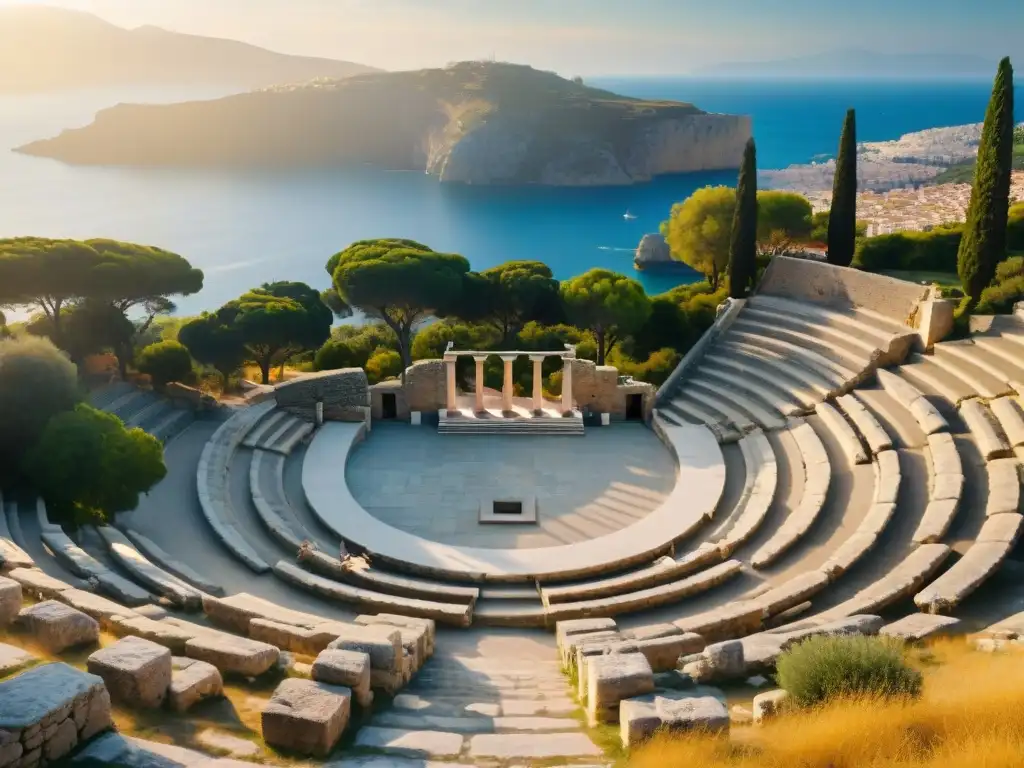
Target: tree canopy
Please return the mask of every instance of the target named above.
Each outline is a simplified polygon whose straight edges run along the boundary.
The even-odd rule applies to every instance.
[[[36,443],[51,418],[74,408],[80,397],[76,366],[48,340],[28,337],[0,340],[0,476],[13,477],[19,472],[25,452]]]
[[[203,284],[203,273],[178,255],[155,247],[104,239],[96,239],[83,241],[26,237],[0,240],[0,304],[37,307],[52,321],[56,343],[61,339],[61,313],[67,305],[77,300],[92,299],[108,301],[123,311],[140,304],[153,303],[172,295],[190,295],[199,291]]]
[[[856,236],[857,172],[857,148],[855,111],[851,108],[846,114],[839,145],[834,178],[833,194],[828,225],[828,262],[840,266],[850,266],[855,253]]]
[[[358,241],[332,257],[327,264],[340,304],[356,307],[372,317],[382,319],[395,333],[404,369],[411,364],[412,335],[418,323],[432,315],[444,315],[457,310],[469,268],[469,262],[460,255],[435,252],[428,247],[413,241],[397,239]]]
[[[756,149],[752,137],[746,144],[736,192],[737,202],[732,223],[729,259],[730,295],[734,298],[746,298],[748,290],[755,279],[758,235],[758,199],[757,188]],[[781,200],[773,198],[771,204],[781,209],[785,208]],[[807,224],[809,229],[810,219],[808,210]]]
[[[985,119],[979,146],[975,175],[964,231],[958,254],[958,271],[969,306],[973,308],[995,276],[997,263],[1006,256],[1007,228],[1012,167],[1014,116],[1013,70],[1009,58],[1004,58],[999,65]]]
[[[246,354],[240,330],[219,312],[206,313],[184,324],[178,332],[178,340],[186,347],[193,358],[202,364],[211,366],[220,373],[225,389],[229,379],[245,362]]]
[[[189,383],[193,372],[191,355],[186,347],[178,341],[163,341],[145,347],[139,355],[136,365],[140,372],[149,375],[155,388],[161,389],[171,382]]]
[[[538,261],[510,261],[476,274],[468,273],[459,314],[469,320],[482,320],[494,326],[501,334],[502,340],[507,343],[518,333],[527,322],[554,323],[560,320],[561,310],[558,280],[554,279],[550,267]]]
[[[651,313],[650,301],[641,285],[637,281],[620,274],[602,269],[593,269],[575,278],[565,281],[561,285],[561,294],[567,315],[574,325],[592,331],[597,345],[597,365],[604,365],[606,356],[624,335],[642,326]]]
[[[663,226],[663,232],[674,256],[707,277],[713,290],[717,289],[721,277],[727,268],[729,255],[730,229],[736,202],[735,190],[729,187],[719,186],[699,189],[686,200],[673,206],[669,219]]]
[[[766,255],[783,255],[771,251],[771,246],[784,241],[789,248],[795,242],[810,240],[813,228],[813,209],[809,200],[798,193],[774,190],[759,190],[756,195],[757,205],[757,243],[759,251]]]
[[[127,430],[119,418],[80,403],[73,411],[59,414],[49,421],[38,442],[26,457],[25,469],[35,488],[45,500],[52,519],[73,524],[110,521],[116,513],[131,510],[137,506],[140,494],[146,492],[166,476],[162,445],[157,439],[137,428]]]

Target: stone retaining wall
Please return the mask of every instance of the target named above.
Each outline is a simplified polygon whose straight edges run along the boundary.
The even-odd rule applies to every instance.
[[[445,364],[441,359],[417,361],[407,369],[403,386],[408,411],[431,412],[436,412],[446,407],[446,375]]]
[[[775,257],[771,261],[757,289],[758,294],[772,295],[797,300],[844,307],[862,307],[882,315],[900,324],[917,328],[916,316],[919,304],[930,296],[930,287],[875,274],[852,268],[786,257]]]
[[[306,375],[275,386],[275,397],[279,407],[294,415],[311,422],[316,421],[316,402],[323,402],[323,416],[326,421],[365,421],[370,403],[369,387],[365,371],[360,367],[322,372]]]
[[[102,679],[75,669],[63,663],[55,663],[29,670],[0,684],[0,768],[32,768],[57,762],[68,754],[80,743],[111,727],[111,707],[109,695]]]

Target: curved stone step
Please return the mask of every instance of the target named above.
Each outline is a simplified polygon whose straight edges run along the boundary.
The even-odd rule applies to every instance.
[[[738,513],[715,545],[723,557],[727,557],[755,534],[766,518],[774,500],[778,483],[778,465],[771,443],[763,432],[753,432],[739,442],[746,469],[746,481],[742,498],[737,506]]]
[[[983,457],[987,460],[1007,457],[1013,455],[1011,449],[997,427],[994,418],[988,408],[978,399],[968,399],[961,402],[959,406],[959,412],[979,449]]]
[[[98,526],[97,531],[103,540],[112,558],[139,583],[154,593],[162,595],[175,605],[186,610],[196,611],[200,609],[202,604],[202,593],[152,563],[139,552],[126,537],[117,530],[109,526]]]
[[[1019,513],[997,514],[987,519],[976,540],[964,555],[948,570],[915,596],[914,600],[918,608],[929,613],[945,613],[951,611],[979,587],[990,575],[996,571],[1019,538],[1024,519]]]
[[[764,333],[756,328],[737,327],[733,326],[726,335],[725,339],[733,339],[756,346],[763,346],[798,360],[813,371],[833,380],[837,380],[841,387],[858,380],[858,372],[849,367],[850,361],[840,361],[826,356],[808,346],[807,340],[799,335],[771,334]],[[860,366],[861,361],[856,361],[855,366]]]
[[[738,359],[747,360],[752,364],[765,366],[780,372],[789,378],[801,382],[814,394],[811,405],[828,396],[842,384],[842,379],[835,374],[825,375],[809,367],[792,361],[786,353],[781,353],[775,350],[738,340],[724,339],[717,347],[723,353],[734,354]]]
[[[931,543],[939,541],[950,527],[957,513],[964,485],[964,477],[961,459],[953,436],[945,432],[929,436],[926,454],[929,461],[929,504],[912,538],[914,543]]]
[[[898,369],[900,377],[908,381],[923,394],[934,395],[942,398],[954,405],[966,398],[977,395],[971,387],[942,367],[937,365],[933,359],[919,354],[912,354],[902,366]]]
[[[827,402],[822,402],[817,405],[815,410],[824,425],[835,437],[849,461],[853,464],[867,464],[870,460],[858,435],[850,424],[845,418],[841,412]]]
[[[151,602],[152,597],[150,593],[128,580],[113,572],[79,547],[65,534],[52,531],[43,531],[41,537],[58,562],[73,574],[87,580],[94,579],[98,582],[100,590],[119,602],[128,606],[139,606]]]
[[[766,308],[762,305],[754,306],[747,305],[743,313],[743,318],[753,321],[758,321],[763,326],[780,328],[797,332],[819,340],[820,345],[828,349],[841,349],[848,354],[850,358],[857,359],[865,355],[869,358],[879,350],[874,340],[866,340],[857,334],[849,327],[838,327],[818,322],[800,315],[781,312]]]
[[[776,531],[774,535],[751,556],[751,563],[754,568],[763,568],[773,563],[801,539],[810,529],[818,518],[825,502],[831,480],[831,467],[824,446],[812,427],[806,422],[801,422],[790,428],[790,432],[798,444],[804,464],[806,480],[799,504]]]
[[[731,418],[736,427],[751,420],[763,429],[771,430],[784,428],[786,421],[784,416],[773,408],[763,403],[759,396],[746,394],[742,389],[703,380],[699,373],[697,377],[686,382],[686,391],[692,393],[697,389],[701,396],[715,404],[721,403],[728,407],[728,411],[718,408]]]
[[[162,568],[187,584],[202,592],[215,596],[220,596],[224,594],[224,588],[211,582],[188,566],[172,557],[147,537],[133,530],[125,529],[124,533],[128,538],[147,558],[156,563]]]
[[[748,355],[732,353],[726,349],[721,349],[717,352],[709,353],[702,362],[700,370],[704,372],[715,371],[724,374],[765,383],[797,405],[801,411],[811,408],[822,398],[800,380],[787,375],[781,368],[772,367],[766,360]]]
[[[975,349],[972,340],[937,343],[933,349],[932,361],[969,386],[973,393],[989,399],[1010,393],[1009,381],[1010,376],[985,360]]]
[[[758,308],[767,307],[790,314],[800,315],[821,324],[843,329],[862,338],[871,340],[876,348],[885,350],[893,337],[909,333],[910,329],[861,308],[851,307],[841,311],[821,305],[762,294],[748,298],[748,305]]]
[[[749,373],[745,376],[729,369],[723,369],[705,360],[699,371],[693,378],[698,379],[705,379],[740,393],[769,412],[776,412],[784,416],[805,415],[807,408],[790,396],[779,391],[770,383],[763,379],[750,377]]]
[[[1000,397],[989,402],[989,407],[1007,438],[1010,446],[1014,448],[1024,446],[1024,407],[1020,397]]]
[[[868,446],[873,455],[893,448],[893,441],[875,417],[854,392],[837,398],[837,402],[853,424]]]
[[[1020,508],[1021,482],[1021,467],[1017,459],[1012,458],[994,460],[987,463],[986,468],[988,476],[988,496],[985,513],[987,517],[1008,513],[1017,513]]]
[[[887,394],[908,409],[926,435],[948,431],[948,424],[935,407],[913,384],[887,370],[881,369],[877,372],[879,382]],[[905,366],[899,369],[901,376],[906,370]]]

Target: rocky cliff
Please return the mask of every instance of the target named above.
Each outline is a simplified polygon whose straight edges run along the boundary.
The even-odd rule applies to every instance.
[[[488,63],[462,63],[443,70],[375,74],[261,91],[213,101],[164,106],[122,105],[100,113],[92,125],[22,147],[21,152],[56,158],[70,163],[189,167],[317,167],[358,163],[387,169],[427,171],[442,181],[471,184],[622,185],[649,180],[655,175],[737,167],[751,129],[747,117],[709,114],[682,102],[655,102],[626,98],[523,66]]]

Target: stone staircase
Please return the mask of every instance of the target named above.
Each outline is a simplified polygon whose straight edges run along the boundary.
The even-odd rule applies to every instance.
[[[461,410],[452,415],[444,416],[439,420],[438,434],[484,435],[584,435],[583,415],[576,410],[571,417],[564,417],[552,411],[545,411],[544,416],[535,416],[523,409],[517,407],[515,416],[503,416],[499,410],[489,410],[479,414],[467,409]]]
[[[439,640],[436,653],[389,709],[376,714],[357,736],[356,747],[395,758],[406,757],[466,765],[525,765],[539,762],[552,765],[605,764],[603,753],[582,729],[578,708],[558,664],[551,635],[495,633],[482,637],[447,631]]]

